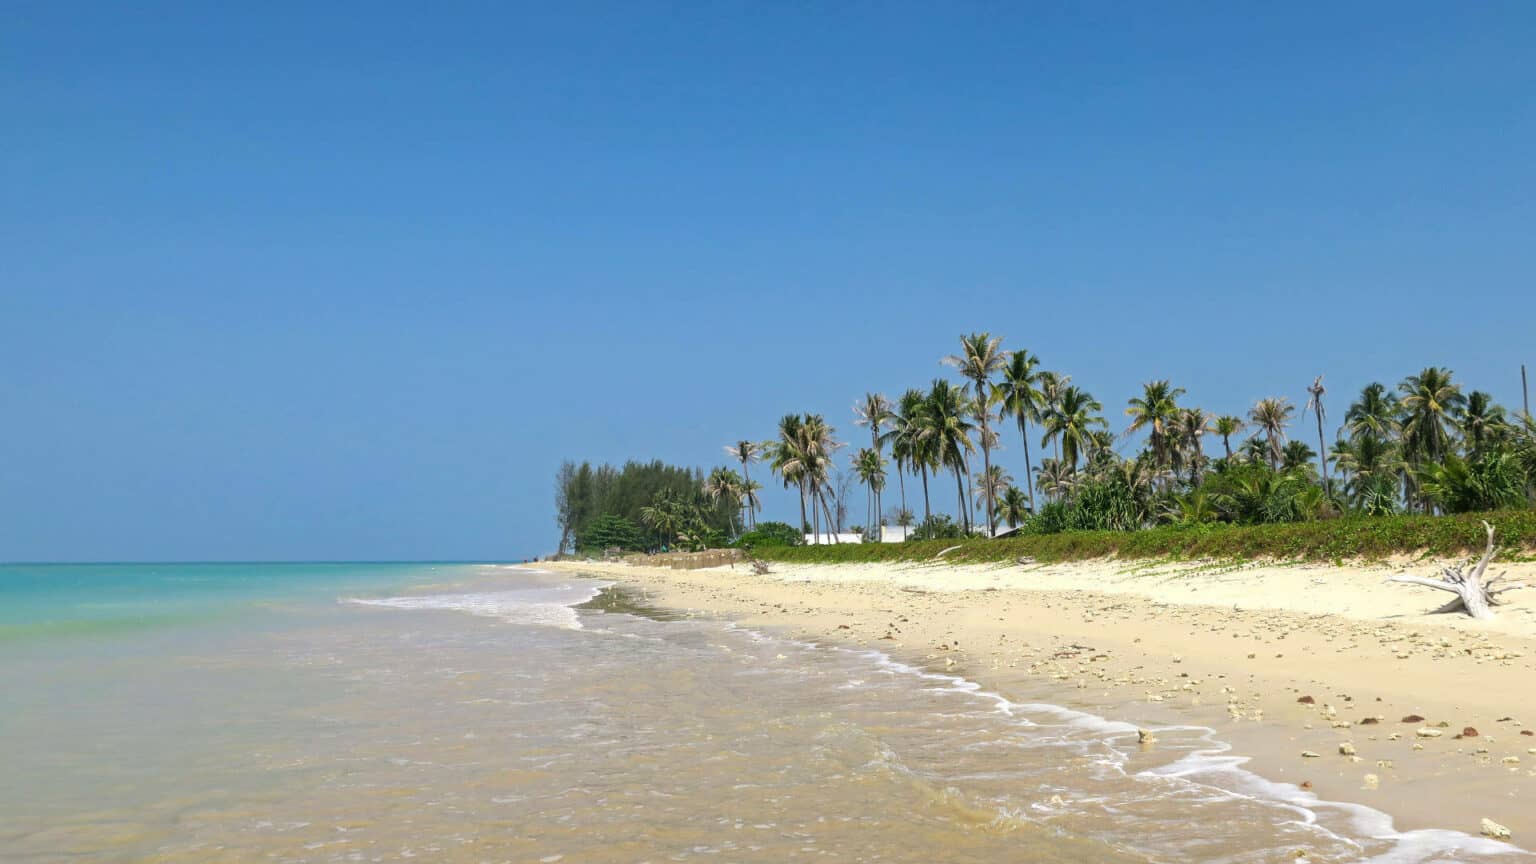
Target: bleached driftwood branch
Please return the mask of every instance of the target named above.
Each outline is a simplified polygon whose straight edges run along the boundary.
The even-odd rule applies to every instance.
[[[1487,536],[1486,550],[1470,572],[1466,572],[1464,565],[1443,568],[1440,579],[1401,574],[1388,578],[1390,582],[1413,584],[1454,593],[1456,598],[1435,609],[1434,613],[1464,612],[1475,619],[1486,620],[1494,617],[1489,606],[1503,603],[1499,596],[1508,592],[1532,586],[1526,583],[1514,582],[1499,585],[1506,575],[1507,570],[1484,582],[1483,576],[1495,553],[1493,525],[1483,521]]]

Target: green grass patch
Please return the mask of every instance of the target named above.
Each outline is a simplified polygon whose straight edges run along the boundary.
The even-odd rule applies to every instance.
[[[1023,556],[1049,563],[1102,558],[1207,560],[1262,559],[1332,562],[1361,559],[1376,560],[1400,554],[1453,558],[1483,551],[1486,538],[1480,520],[1485,519],[1494,525],[1502,559],[1528,559],[1536,548],[1536,511],[1515,510],[1452,516],[1405,515],[1380,517],[1352,517],[1309,522],[1250,526],[1210,525],[1194,527],[1168,526],[1129,532],[1089,531],[1019,536],[1000,539],[945,539],[908,542],[762,548],[753,554],[772,561],[811,563],[925,562],[952,546],[959,546],[941,559],[946,563],[1012,562]]]

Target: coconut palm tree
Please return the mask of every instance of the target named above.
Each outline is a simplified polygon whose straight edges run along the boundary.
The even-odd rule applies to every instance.
[[[1208,460],[1203,449],[1202,437],[1212,431],[1212,417],[1201,408],[1189,408],[1180,411],[1175,421],[1171,437],[1175,443],[1171,449],[1174,454],[1179,455],[1190,470],[1190,485],[1198,485],[1200,473]]]
[[[1070,384],[1071,376],[1044,370],[1039,373],[1039,389],[1041,396],[1040,421],[1043,426],[1049,423],[1050,418],[1060,413],[1062,396]],[[1061,456],[1059,439],[1057,443],[1056,455],[1059,461]]]
[[[877,458],[883,459],[882,446],[882,428],[891,422],[893,413],[891,403],[883,394],[867,393],[853,407],[856,425],[869,427],[871,436],[872,446]],[[874,505],[876,514],[882,512],[879,490],[876,489]]]
[[[1149,430],[1149,442],[1155,466],[1160,469],[1167,469],[1170,463],[1169,440],[1171,431],[1179,412],[1177,398],[1185,393],[1185,389],[1173,387],[1166,378],[1149,382],[1143,385],[1143,395],[1129,399],[1126,414],[1132,418],[1125,434],[1130,435],[1145,429]]]
[[[1008,361],[1008,353],[1001,350],[1001,338],[982,332],[960,337],[961,353],[944,358],[941,362],[954,367],[970,382],[975,405],[972,413],[980,428],[980,441],[984,463],[983,472],[990,473],[991,436],[990,432],[991,406],[997,400],[990,382],[993,375],[1003,371]],[[985,500],[989,534],[995,533],[995,497],[987,493]]]
[[[1032,511],[1035,505],[1034,497],[1033,468],[1030,456],[1028,426],[1029,422],[1040,422],[1044,395],[1039,388],[1041,373],[1038,357],[1026,350],[1021,349],[1011,352],[995,388],[1004,413],[1015,417],[1023,445],[1026,464],[1026,486],[1029,498],[1029,506]]]
[[[1352,403],[1346,413],[1344,428],[1353,440],[1363,435],[1371,435],[1383,440],[1389,440],[1398,434],[1400,427],[1398,420],[1399,408],[1396,397],[1383,383],[1375,382],[1364,387],[1356,401]]]
[[[1405,378],[1399,385],[1403,439],[1411,456],[1436,460],[1449,451],[1450,433],[1446,427],[1450,417],[1467,402],[1458,385],[1453,382],[1451,370],[1437,367],[1427,367],[1419,373]]]
[[[842,445],[836,441],[833,429],[820,414],[806,414],[801,425],[802,444],[801,450],[807,460],[807,476],[809,480],[810,496],[813,507],[819,502],[834,543],[838,542],[836,536],[836,524],[825,493],[831,482],[832,454]]]
[[[1075,483],[1075,472],[1061,460],[1051,457],[1044,457],[1037,470],[1039,487],[1053,501],[1059,501],[1069,495]]]
[[[1215,433],[1221,436],[1225,453],[1226,461],[1231,462],[1233,453],[1230,443],[1231,436],[1240,433],[1245,427],[1245,422],[1240,418],[1229,414],[1216,418],[1213,428]]]
[[[739,511],[744,510],[744,480],[732,468],[718,467],[712,470],[702,485],[702,492],[713,502],[728,501]],[[743,525],[746,518],[743,514]]]
[[[1399,478],[1406,467],[1402,461],[1397,442],[1367,432],[1351,438],[1338,440],[1332,449],[1332,460],[1342,477],[1344,492],[1353,508],[1370,515],[1382,515],[1392,512]]]
[[[896,465],[901,494],[901,510],[908,511],[904,488],[904,475],[908,470],[915,474],[922,470],[924,479],[924,492],[925,520],[929,515],[925,464],[921,458],[925,453],[921,439],[924,426],[923,415],[926,409],[926,396],[921,390],[909,389],[902,394],[888,422],[889,430],[882,435],[882,442],[888,441],[892,447],[892,458]]]
[[[1323,376],[1319,374],[1308,388],[1309,398],[1303,410],[1303,418],[1309,410],[1316,416],[1319,445],[1318,452],[1323,481],[1323,486],[1325,493],[1331,493],[1331,486],[1328,473],[1327,459],[1321,455],[1327,453],[1323,427],[1325,416],[1325,408],[1322,400],[1327,390],[1322,383]]]
[[[1107,423],[1097,413],[1104,407],[1086,391],[1080,388],[1069,385],[1061,389],[1057,400],[1045,422],[1045,434],[1041,445],[1055,441],[1061,454],[1060,462],[1069,470],[1075,471],[1079,454],[1089,442],[1089,435],[1093,429],[1107,427]]]
[[[879,490],[883,487],[885,478],[885,461],[877,450],[865,447],[855,453],[854,468],[861,481],[867,486],[867,523],[873,539],[877,542],[880,538],[878,498]]]
[[[957,496],[963,530],[968,534],[970,530],[969,508],[965,504],[964,478],[968,471],[968,456],[975,448],[970,436],[973,426],[968,417],[968,405],[963,390],[955,387],[943,379],[935,379],[927,397],[924,436],[932,447],[931,458],[954,474],[957,486]]]
[[[796,486],[799,492],[800,514],[800,529],[809,534],[810,523],[807,518],[807,500],[806,457],[800,452],[802,419],[798,414],[783,415],[779,422],[777,439],[768,443],[766,453],[770,460],[770,470],[781,477],[784,487]]]
[[[1032,503],[1026,499],[1025,495],[1017,486],[1009,486],[999,499],[999,518],[1008,524],[1009,528],[1017,528],[1028,516],[1032,509]]]
[[[744,491],[753,484],[748,469],[749,463],[757,461],[761,458],[766,445],[757,442],[746,440],[742,440],[733,446],[724,447],[725,452],[740,462],[742,470],[743,487]],[[749,529],[755,529],[755,515],[756,507],[749,507],[747,512]]]
[[[1002,497],[1008,490],[1013,488],[1013,478],[999,464],[986,468],[975,476],[976,487],[973,495],[978,503],[982,503],[988,500],[1001,501]],[[991,534],[996,534],[996,528],[991,528]]]
[[[1281,397],[1272,397],[1258,400],[1248,416],[1256,428],[1256,434],[1261,430],[1269,446],[1271,468],[1278,469],[1283,456],[1283,448],[1286,440],[1284,431],[1290,420],[1294,410],[1288,399]]]
[[[1465,403],[1456,414],[1456,422],[1467,442],[1469,455],[1480,454],[1490,441],[1503,437],[1509,426],[1504,409],[1495,403],[1490,395],[1483,391],[1473,391],[1468,395]]]

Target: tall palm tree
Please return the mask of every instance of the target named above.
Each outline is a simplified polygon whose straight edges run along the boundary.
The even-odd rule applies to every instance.
[[[740,462],[742,469],[743,489],[752,486],[752,482],[748,468],[749,463],[757,461],[761,458],[766,445],[757,442],[746,440],[742,440],[733,446],[724,447],[725,452]],[[748,508],[748,524],[750,529],[755,529],[755,508]]]
[[[947,356],[942,362],[956,368],[970,383],[975,403],[973,413],[980,428],[980,440],[984,464],[983,472],[990,472],[991,435],[990,431],[991,407],[996,397],[989,381],[993,375],[1003,370],[1008,361],[1008,354],[1000,348],[1002,339],[985,332],[960,337],[961,349],[959,354]],[[988,492],[985,498],[989,535],[995,532],[995,497]]]
[[[870,526],[869,533],[877,543],[880,538],[878,496],[879,490],[884,486],[885,472],[885,461],[877,450],[864,447],[855,453],[854,468],[861,481],[866,485],[867,493],[868,514],[867,522]]]
[[[1072,376],[1044,370],[1039,373],[1039,390],[1041,394],[1041,422],[1043,426],[1049,424],[1050,418],[1060,413],[1062,396],[1070,384]],[[1056,457],[1060,459],[1060,443],[1057,439]],[[1042,446],[1049,437],[1042,438]]]
[[[1325,418],[1325,410],[1323,399],[1327,389],[1322,385],[1323,376],[1319,374],[1308,388],[1309,398],[1303,409],[1303,418],[1309,410],[1315,415],[1319,442],[1319,447],[1317,454],[1321,468],[1324,492],[1331,494],[1331,485],[1328,472],[1328,461],[1326,457],[1326,444],[1323,429],[1323,425]]]
[[[1104,407],[1086,391],[1080,388],[1068,385],[1061,390],[1057,400],[1045,422],[1045,434],[1041,444],[1055,441],[1061,454],[1059,461],[1070,471],[1075,471],[1078,455],[1089,442],[1089,436],[1092,429],[1107,427],[1107,423],[1097,413]]]
[[[1427,367],[1418,374],[1409,376],[1399,384],[1400,406],[1403,418],[1402,433],[1411,455],[1437,460],[1449,450],[1450,437],[1446,425],[1449,419],[1466,401],[1458,385],[1453,382],[1451,370],[1437,367]]]
[[[890,429],[881,436],[882,442],[889,441],[892,447],[892,457],[896,466],[901,493],[901,509],[906,512],[907,508],[904,487],[904,474],[908,471],[919,472],[924,451],[920,439],[924,427],[923,416],[926,409],[926,396],[921,390],[909,389],[900,397],[888,423]],[[924,489],[925,519],[929,516],[926,476],[924,472]]]
[[[1459,386],[1453,382],[1451,370],[1438,367],[1427,367],[1417,374],[1408,376],[1398,386],[1399,394],[1400,426],[1405,460],[1414,470],[1404,473],[1410,487],[1414,486],[1425,465],[1440,461],[1450,450],[1450,434],[1447,428],[1450,418],[1465,402]],[[1421,495],[1421,505],[1427,514],[1433,509],[1433,503],[1427,495]]]
[[[1268,444],[1271,467],[1278,471],[1282,458],[1285,439],[1285,428],[1289,423],[1295,409],[1285,397],[1271,397],[1257,401],[1248,415],[1258,431],[1262,431]]]
[[[1167,379],[1153,380],[1143,385],[1143,395],[1129,399],[1126,414],[1132,418],[1125,434],[1133,434],[1144,429],[1150,429],[1149,441],[1155,466],[1160,469],[1167,469],[1170,461],[1169,434],[1178,415],[1177,398],[1185,393],[1184,389],[1173,387]]]
[[[1059,501],[1069,494],[1075,482],[1075,472],[1061,460],[1053,457],[1044,457],[1037,471],[1040,488],[1053,501]]]
[[[819,502],[834,543],[838,542],[836,535],[836,524],[826,497],[826,490],[830,483],[833,452],[842,445],[835,440],[833,429],[820,414],[806,414],[801,425],[802,449],[808,463],[807,472],[810,488],[810,496],[813,509]],[[818,536],[820,531],[818,522]]]
[[[891,403],[883,394],[867,393],[853,407],[856,425],[869,427],[873,449],[877,457],[883,459],[881,429],[892,421],[893,415]],[[876,514],[882,513],[879,491],[876,489],[874,506]]]
[[[953,473],[957,484],[957,496],[963,530],[969,535],[970,529],[969,510],[965,501],[964,478],[968,471],[968,455],[975,450],[970,434],[974,426],[969,420],[966,400],[963,391],[943,379],[935,379],[927,397],[924,435],[932,447],[931,455],[937,463]]]
[[[807,518],[807,489],[806,468],[807,460],[800,451],[802,418],[797,414],[783,415],[779,422],[777,439],[767,444],[767,454],[770,460],[770,470],[780,476],[786,489],[793,485],[798,488],[800,508],[800,531],[809,533],[810,523]]]
[[[1033,469],[1029,447],[1028,422],[1040,422],[1044,395],[1039,388],[1041,373],[1038,357],[1025,350],[1021,349],[1011,352],[996,388],[1004,412],[1016,419],[1023,444],[1026,463],[1026,486],[1028,493],[1030,510],[1034,509],[1035,503],[1034,496]]]
[[[1230,443],[1231,436],[1240,433],[1245,426],[1244,421],[1239,417],[1231,415],[1224,415],[1215,420],[1213,428],[1214,432],[1222,437],[1226,461],[1231,462],[1233,453]]]

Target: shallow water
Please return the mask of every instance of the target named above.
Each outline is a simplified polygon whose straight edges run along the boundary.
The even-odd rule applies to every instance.
[[[1049,704],[1013,704],[955,678],[915,670],[881,655],[797,643],[710,621],[655,614],[601,583],[507,568],[458,566],[316,572],[294,582],[272,577],[194,606],[197,614],[131,629],[35,628],[0,645],[0,760],[8,769],[0,796],[0,859],[8,861],[348,861],[365,860],[634,862],[639,861],[1290,861],[1300,849],[1317,861],[1531,860],[1509,846],[1450,832],[1393,833],[1386,818],[1364,808],[1330,805],[1241,771],[1208,729],[1164,728],[1154,749],[1138,748],[1134,728]]]

